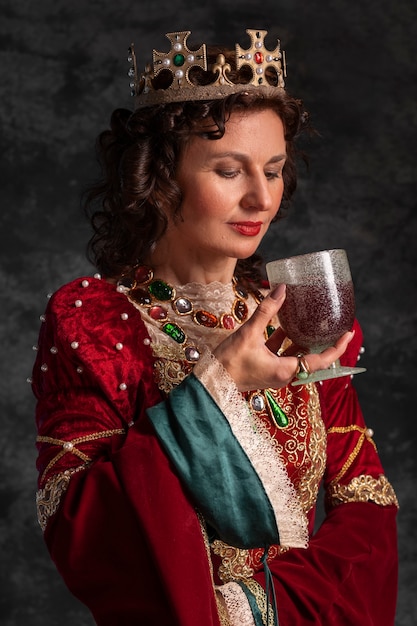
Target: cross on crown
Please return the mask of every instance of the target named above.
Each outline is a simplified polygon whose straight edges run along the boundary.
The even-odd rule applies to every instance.
[[[188,76],[189,71],[193,66],[198,66],[205,70],[207,70],[206,47],[203,43],[198,50],[191,51],[186,44],[187,39],[192,31],[180,31],[182,32],[167,33],[166,36],[171,42],[171,50],[167,53],[165,53],[153,50],[153,60],[155,77],[162,69],[168,69],[174,74],[174,80],[171,87],[180,88],[183,84],[184,79],[191,85]]]
[[[272,51],[268,51],[265,46],[264,40],[267,33],[267,30],[257,30],[247,29],[246,31],[249,35],[251,39],[251,47],[245,50],[238,44],[236,44],[236,56],[237,70],[245,65],[249,65],[252,69],[253,77],[249,84],[258,85],[264,84],[264,77],[265,71],[268,66],[272,66],[276,71],[278,76],[279,86],[284,87],[282,65],[281,61],[282,57],[279,40],[276,48]],[[285,64],[284,66],[284,75],[285,73]]]

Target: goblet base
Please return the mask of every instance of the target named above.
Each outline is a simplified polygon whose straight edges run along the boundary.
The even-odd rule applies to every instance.
[[[345,366],[335,365],[323,370],[318,370],[310,374],[305,378],[292,381],[290,385],[295,386],[311,383],[309,382],[317,382],[336,378],[355,375],[356,374],[365,372],[367,368],[357,367],[349,367]]]

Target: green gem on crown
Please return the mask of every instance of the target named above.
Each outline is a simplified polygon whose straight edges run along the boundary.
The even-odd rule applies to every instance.
[[[175,293],[174,289],[168,284],[161,280],[153,280],[148,286],[148,291],[156,298],[161,301],[167,301],[172,299]]]
[[[183,330],[177,325],[171,322],[167,322],[162,328],[163,332],[165,333],[175,341],[180,344],[184,343],[186,336]]]
[[[176,67],[179,67],[183,65],[185,61],[185,58],[183,54],[177,53],[173,58],[173,62]]]

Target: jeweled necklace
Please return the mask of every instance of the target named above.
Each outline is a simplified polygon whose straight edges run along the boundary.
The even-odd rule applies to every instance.
[[[221,328],[228,330],[234,330],[237,324],[242,324],[248,317],[249,312],[247,302],[250,295],[258,305],[264,297],[258,290],[250,291],[244,288],[237,278],[233,277],[232,286],[235,297],[231,307],[230,311],[217,315],[202,308],[196,308],[191,300],[183,296],[177,297],[176,289],[167,282],[155,277],[152,267],[141,265],[135,269],[132,276],[122,277],[118,282],[118,289],[126,293],[127,297],[145,309],[150,319],[158,323],[161,330],[183,348],[186,360],[192,364],[199,360],[200,352],[196,345],[189,343],[186,333],[180,325],[169,319],[170,309],[180,316],[187,316],[197,325],[212,329]]]

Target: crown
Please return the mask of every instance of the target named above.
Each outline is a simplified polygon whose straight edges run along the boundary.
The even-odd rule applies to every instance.
[[[190,50],[186,42],[192,31],[173,32],[165,34],[171,43],[171,49],[167,53],[153,50],[153,64],[147,64],[143,72],[138,76],[136,56],[133,43],[129,48],[128,61],[131,65],[129,71],[131,94],[135,99],[136,108],[172,102],[219,99],[231,94],[254,89],[284,89],[286,73],[285,53],[281,49],[279,39],[274,50],[267,50],[264,41],[267,31],[247,29],[246,32],[251,40],[250,48],[244,49],[239,44],[235,44],[234,70],[239,71],[243,66],[248,66],[253,74],[247,82],[233,82],[230,77],[232,67],[223,54],[218,54],[214,63],[208,67],[206,44],[202,44],[197,50]],[[190,79],[190,73],[195,67],[213,74],[213,81],[205,85],[196,85]],[[171,75],[169,84],[159,88],[155,86],[155,78],[163,71]],[[269,68],[275,73],[275,81],[270,81],[267,72]]]

